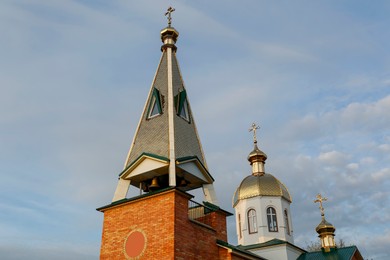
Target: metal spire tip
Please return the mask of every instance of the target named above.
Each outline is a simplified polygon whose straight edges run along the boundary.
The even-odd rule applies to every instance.
[[[166,11],[165,16],[167,16],[168,22],[168,27],[171,27],[171,22],[172,18],[171,16],[172,12],[176,11],[175,10],[174,8],[170,6],[167,10],[167,13]]]

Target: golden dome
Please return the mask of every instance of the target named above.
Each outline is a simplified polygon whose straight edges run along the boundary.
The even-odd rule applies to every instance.
[[[248,161],[252,162],[255,159],[261,159],[262,163],[263,162],[267,159],[267,155],[262,151],[258,148],[257,144],[255,142],[255,146],[254,149],[248,156]]]
[[[248,176],[242,181],[240,185],[237,189],[234,195],[233,200],[233,207],[237,204],[239,200],[260,196],[278,196],[282,197],[291,203],[292,201],[291,197],[286,186],[271,174],[266,173],[262,175],[252,175]]]
[[[323,217],[321,222],[320,223],[316,228],[316,232],[320,234],[321,233],[325,232],[329,232],[333,233],[336,230],[334,226],[330,223],[326,221],[324,217]]]

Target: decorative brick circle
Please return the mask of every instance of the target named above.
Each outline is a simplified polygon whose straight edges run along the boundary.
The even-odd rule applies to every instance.
[[[135,260],[140,258],[143,254],[145,250],[146,246],[146,241],[147,243],[146,237],[143,231],[139,229],[130,232],[127,237],[124,244],[124,252],[127,259]]]

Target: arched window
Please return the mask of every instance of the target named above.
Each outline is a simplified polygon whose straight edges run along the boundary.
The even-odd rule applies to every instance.
[[[267,214],[268,226],[269,232],[278,232],[277,220],[276,211],[273,207],[268,207],[267,210]]]
[[[290,234],[291,230],[290,232],[289,222],[287,209],[285,209],[284,212],[285,221],[286,231],[289,236]]]
[[[256,211],[254,209],[250,209],[247,214],[248,216],[248,222],[249,234],[256,233],[257,233],[257,224]]]

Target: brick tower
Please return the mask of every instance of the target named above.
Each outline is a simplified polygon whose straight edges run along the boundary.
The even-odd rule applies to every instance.
[[[179,34],[171,25],[171,14],[175,9],[169,8],[166,14],[168,18],[168,26],[161,31],[162,55],[132,143],[126,160],[124,169],[119,175],[118,185],[111,204],[96,209],[104,214],[104,219],[100,259],[256,259],[262,258],[227,244],[226,219],[231,213],[218,208],[213,185],[214,180],[209,172],[192,114],[189,101],[176,57],[176,42]],[[202,204],[196,203],[187,191],[202,188],[205,196]],[[130,184],[141,191],[138,197],[126,198]]]

